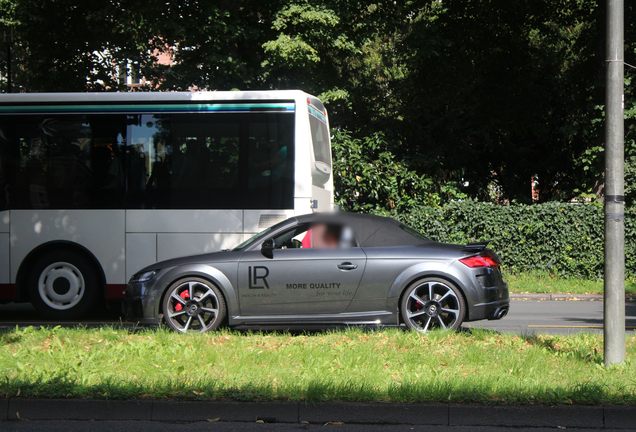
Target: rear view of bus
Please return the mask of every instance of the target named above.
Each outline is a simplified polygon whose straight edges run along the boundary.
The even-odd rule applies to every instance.
[[[258,232],[286,218],[315,211],[330,211],[333,206],[333,185],[327,112],[320,100],[300,91],[264,91],[260,92],[109,93],[91,94],[28,94],[0,95],[0,302],[31,302],[43,316],[54,319],[72,319],[87,314],[99,301],[122,299],[126,281],[138,270],[156,261],[231,248]]]

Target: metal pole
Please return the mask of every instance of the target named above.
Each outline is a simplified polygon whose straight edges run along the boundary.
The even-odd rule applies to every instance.
[[[604,362],[606,366],[625,361],[625,260],[624,237],[624,109],[624,0],[607,0],[606,91],[605,113],[606,117],[605,140],[605,255],[604,264],[605,268],[604,291]]]

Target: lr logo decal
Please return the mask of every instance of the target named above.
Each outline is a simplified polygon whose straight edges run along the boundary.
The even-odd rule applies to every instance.
[[[262,266],[258,266],[252,267],[250,266],[248,271],[249,273],[249,289],[261,289],[270,288],[266,279],[269,274],[269,268]]]

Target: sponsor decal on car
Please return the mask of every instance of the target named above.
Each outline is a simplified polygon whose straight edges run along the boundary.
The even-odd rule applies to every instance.
[[[253,267],[249,266],[248,270],[249,276],[249,289],[268,289],[270,288],[266,278],[269,276],[269,268],[262,266],[257,266]],[[259,280],[262,280],[262,284],[260,284]]]
[[[286,289],[338,289],[341,284],[339,283],[309,283],[311,284],[303,283],[297,284],[286,284]]]

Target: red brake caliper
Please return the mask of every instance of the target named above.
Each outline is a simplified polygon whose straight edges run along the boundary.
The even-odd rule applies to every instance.
[[[183,299],[190,298],[189,292],[188,290],[184,290],[179,296]],[[175,311],[181,311],[183,307],[182,307],[181,303],[177,303],[175,307]]]

